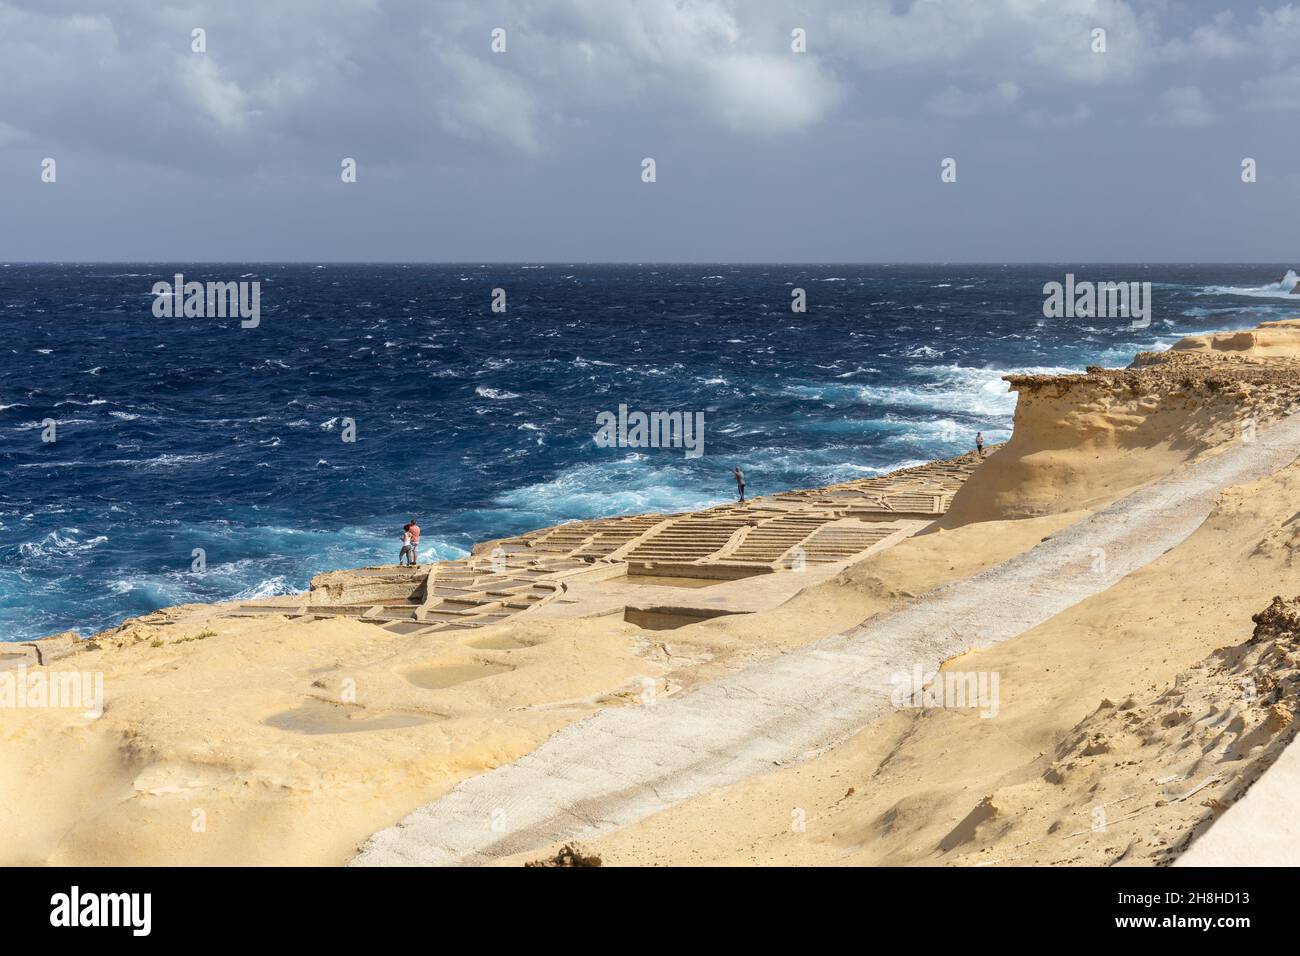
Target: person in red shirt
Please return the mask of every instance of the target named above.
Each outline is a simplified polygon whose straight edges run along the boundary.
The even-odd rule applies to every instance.
[[[411,539],[410,550],[410,559],[412,564],[418,564],[418,550],[420,538],[420,529],[415,519],[412,519],[404,526],[403,531],[410,534]]]

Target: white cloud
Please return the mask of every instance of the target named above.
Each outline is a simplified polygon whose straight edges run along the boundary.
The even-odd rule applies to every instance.
[[[1288,70],[1243,83],[1243,93],[1246,109],[1253,111],[1293,111],[1300,105],[1300,68],[1293,68]]]
[[[800,129],[823,118],[839,98],[837,83],[822,74],[814,62],[801,63],[787,57],[780,58],[750,54],[737,54],[724,57],[706,70],[710,80],[709,105],[713,113],[734,130],[745,132],[776,133]]]
[[[249,117],[247,95],[237,83],[222,78],[215,60],[205,56],[188,56],[178,61],[177,70],[181,87],[189,97],[196,108],[225,130],[239,130],[244,128]]]
[[[841,84],[814,53],[795,54],[790,48],[787,18],[742,5],[735,6],[713,0],[680,3],[669,0],[645,0],[623,4],[576,2],[572,3],[584,39],[575,46],[582,67],[600,66],[600,98],[620,89],[629,100],[660,96],[740,133],[767,134],[801,129],[826,117],[840,99]],[[571,87],[566,92],[580,101],[589,98],[586,89]]]
[[[1159,52],[1159,59],[1168,62],[1205,61],[1236,58],[1248,52],[1253,45],[1239,35],[1233,14],[1228,10],[1216,15],[1209,23],[1198,26],[1186,38],[1176,37],[1167,42]]]
[[[1171,88],[1161,95],[1159,102],[1159,110],[1148,118],[1153,125],[1166,125],[1188,127],[1203,127],[1215,122],[1216,117],[1210,103],[1201,90],[1193,86]]]
[[[447,71],[452,81],[437,101],[437,113],[443,127],[454,134],[471,138],[486,138],[510,144],[526,152],[537,152],[540,147],[536,119],[537,107],[531,94],[510,73],[476,57],[454,49],[445,49],[437,54],[438,61]]]
[[[1257,21],[1249,27],[1247,32],[1253,49],[1264,53],[1277,64],[1297,56],[1300,51],[1300,10],[1289,3],[1271,10],[1259,9]]]

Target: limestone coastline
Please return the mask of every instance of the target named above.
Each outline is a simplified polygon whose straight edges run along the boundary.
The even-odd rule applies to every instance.
[[[649,709],[836,636],[997,568],[1157,484],[1175,485],[1195,467],[1231,453],[1245,461],[1300,408],[1300,321],[1185,339],[1167,352],[1139,354],[1130,368],[1007,378],[1019,397],[1013,434],[1006,445],[882,476],[675,515],[635,515],[569,523],[480,544],[462,561],[324,572],[296,597],[167,608],[81,640],[70,634],[0,647],[0,675],[79,670],[103,675],[103,714],[53,707],[7,708],[0,729],[7,758],[0,767],[5,864],[347,864],[374,837],[467,781],[525,758],[561,730],[615,707]],[[588,843],[606,865],[660,863],[933,864],[1166,864],[1174,861],[1265,773],[1293,736],[1297,698],[1294,668],[1295,506],[1300,468],[1293,463],[1221,489],[1208,515],[1168,551],[1011,639],[981,647],[978,616],[1000,614],[996,600],[947,635],[961,650],[943,670],[1000,675],[997,716],[946,706],[897,707],[803,760],[680,799]],[[561,840],[495,852],[502,864],[563,856]]]

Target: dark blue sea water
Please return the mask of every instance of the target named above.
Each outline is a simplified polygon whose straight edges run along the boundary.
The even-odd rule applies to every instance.
[[[265,596],[303,589],[317,571],[396,559],[400,524],[415,516],[424,528],[424,557],[461,555],[473,541],[575,518],[703,506],[731,497],[730,468],[742,466],[752,494],[852,479],[967,450],[977,429],[993,441],[1007,437],[1015,400],[999,377],[1013,370],[1080,370],[1088,364],[1127,365],[1135,351],[1163,347],[1186,333],[1251,324],[1297,313],[1284,265],[1164,266],[822,266],[12,265],[0,265],[0,640],[28,639],[69,628],[88,633],[152,609],[184,602]],[[1081,279],[1153,282],[1152,327],[1136,331],[1121,319],[1044,319],[1042,286],[1070,271]],[[152,284],[181,271],[188,280],[261,281],[261,327],[246,330],[234,319],[160,319],[152,316]],[[705,455],[691,460],[679,449],[597,448],[595,416],[622,403],[633,409],[705,412]],[[809,312],[790,313],[794,286],[808,290]],[[494,286],[508,293],[505,315],[489,310]],[[194,548],[206,549],[208,572],[190,572]],[[357,422],[357,442],[341,441],[341,419]],[[40,441],[46,418],[57,421],[57,442]]]

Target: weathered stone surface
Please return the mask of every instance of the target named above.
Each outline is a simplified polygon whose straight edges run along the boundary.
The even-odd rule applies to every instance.
[[[33,645],[23,644],[2,643],[0,647],[0,671],[14,669],[24,666],[36,666],[40,663],[37,651]]]
[[[30,646],[35,648],[40,664],[47,665],[84,649],[84,643],[76,632],[68,631],[31,642]]]

